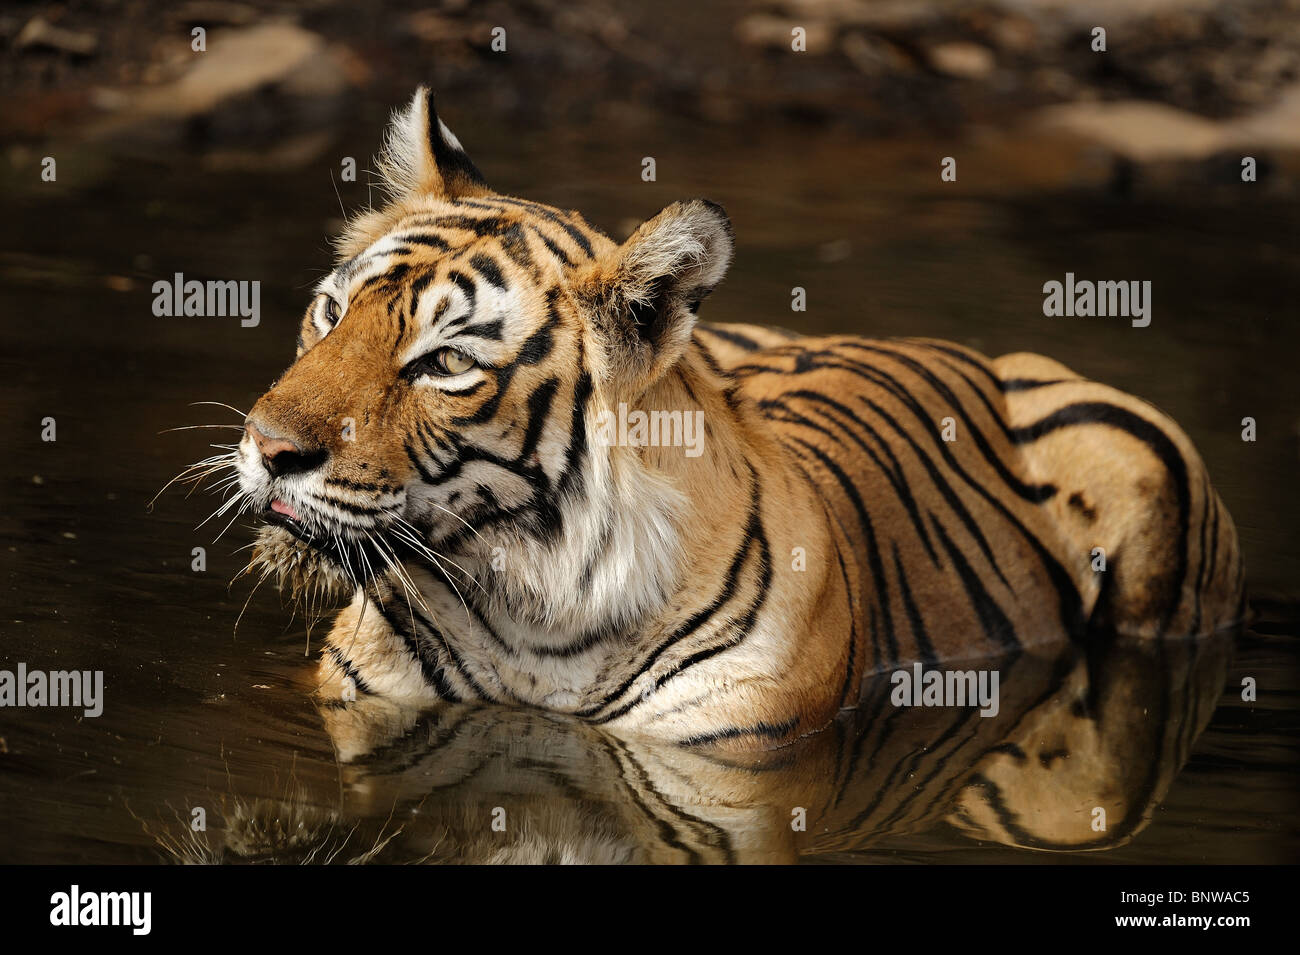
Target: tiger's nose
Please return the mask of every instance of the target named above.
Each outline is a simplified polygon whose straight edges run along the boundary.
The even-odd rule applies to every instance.
[[[289,439],[267,436],[251,419],[246,422],[246,431],[253,440],[261,457],[264,466],[272,476],[277,477],[314,470],[325,460],[326,454],[323,449],[310,450]]]

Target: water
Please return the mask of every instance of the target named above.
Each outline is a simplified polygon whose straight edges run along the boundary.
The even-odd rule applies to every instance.
[[[1296,305],[1300,282],[1296,197],[1286,190],[1168,182],[1120,199],[1100,188],[1107,174],[1060,144],[971,143],[962,154],[960,187],[933,174],[952,143],[863,144],[811,130],[753,135],[635,126],[621,135],[461,132],[497,187],[582,211],[616,234],[673,199],[705,194],[727,205],[739,237],[737,264],[704,316],[811,330],[947,337],[993,353],[1035,349],[1151,400],[1172,414],[1194,438],[1241,532],[1258,619],[1239,634],[1203,640],[969,663],[1005,672],[1001,713],[891,707],[880,683],[857,716],[792,748],[748,757],[696,754],[621,740],[556,715],[489,707],[428,713],[318,711],[309,699],[316,642],[272,593],[237,580],[248,528],[194,527],[216,503],[173,491],[146,507],[165,480],[228,432],[162,430],[239,419],[199,399],[248,407],[291,358],[296,325],[340,214],[328,174],[336,155],[365,155],[378,135],[375,124],[350,132],[303,168],[241,171],[183,154],[167,162],[72,144],[60,153],[60,182],[43,185],[18,161],[3,170],[7,214],[0,224],[0,391],[5,440],[0,667],[105,670],[106,710],[95,720],[69,710],[0,710],[0,861],[20,862],[556,860],[750,861],[1255,862],[1296,860],[1297,718],[1300,685],[1296,473],[1300,429]],[[1118,320],[1043,318],[1041,284],[1071,271],[1084,277],[1152,280],[1153,325],[1139,331]],[[150,284],[174,274],[262,281],[259,327],[227,318],[154,318]],[[1097,848],[1065,856],[1021,847],[1030,843]],[[641,156],[658,157],[659,182],[640,182]],[[339,183],[344,203],[364,201],[364,183]],[[809,311],[790,312],[790,289],[807,288]],[[1244,416],[1258,419],[1259,441],[1240,440]],[[57,419],[57,442],[39,440],[44,417]],[[207,548],[207,572],[190,570],[195,546]],[[191,833],[194,808],[205,810],[208,832]],[[1258,700],[1241,700],[1244,677],[1256,680]],[[1104,833],[1091,828],[1098,806],[1108,814]]]

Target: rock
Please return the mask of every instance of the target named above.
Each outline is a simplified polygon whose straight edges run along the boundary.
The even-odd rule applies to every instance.
[[[1099,144],[1119,156],[1140,163],[1176,160],[1203,160],[1228,150],[1269,149],[1300,151],[1300,85],[1293,85],[1269,107],[1243,117],[1225,120],[1212,120],[1163,104],[1141,101],[1127,101],[1107,103],[1078,103],[1048,108],[1038,113],[1038,121],[1046,128],[1059,130]]]
[[[180,76],[170,81],[134,89],[99,93],[98,105],[117,108],[113,118],[94,132],[108,133],[124,127],[154,120],[181,120],[212,113],[248,94],[273,89],[288,96],[327,98],[345,92],[353,71],[346,52],[330,47],[320,35],[287,22],[272,22],[250,28],[213,32],[207,52],[184,55],[191,60]]]
[[[967,42],[953,42],[940,44],[930,48],[927,53],[928,60],[932,68],[943,74],[962,79],[982,79],[987,77],[995,70],[996,62],[994,54],[987,47]]]
[[[911,72],[914,63],[905,53],[896,46],[877,36],[850,31],[841,41],[841,50],[850,61],[863,73],[869,76],[884,76]]]
[[[138,104],[147,111],[191,115],[210,111],[223,101],[274,84],[281,84],[289,88],[304,85],[319,93],[320,66],[326,58],[326,43],[319,35],[287,23],[271,23],[213,35],[208,52],[198,55],[193,66],[173,84],[144,92]],[[336,76],[336,83],[325,86],[341,87],[343,79]]]
[[[1030,53],[1041,40],[1038,29],[1032,21],[1023,18],[1011,17],[997,21],[992,29],[991,34],[994,41],[1003,51],[1020,54]]]
[[[1203,159],[1217,152],[1223,144],[1221,124],[1160,103],[1137,101],[1106,103],[1078,103],[1049,108],[1039,113],[1039,120],[1045,128],[1059,130],[1103,146],[1115,154],[1139,163],[1176,159]]]
[[[36,50],[47,50],[66,53],[80,57],[91,57],[98,49],[98,37],[92,33],[72,30],[56,26],[38,15],[30,20],[21,31],[15,41],[15,46],[19,51]]]
[[[1289,87],[1268,106],[1256,112],[1228,124],[1227,136],[1232,145],[1247,148],[1263,147],[1283,150],[1300,151],[1300,83]]]

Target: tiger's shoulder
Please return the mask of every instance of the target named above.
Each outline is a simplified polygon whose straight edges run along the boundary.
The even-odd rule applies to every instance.
[[[1079,377],[1055,362],[1033,355],[1019,354],[995,360],[971,348],[945,340],[920,337],[876,338],[852,334],[806,335],[778,327],[744,323],[716,323],[698,322],[695,327],[695,340],[724,369],[747,374],[761,369],[756,363],[767,360],[796,359],[802,354],[840,354],[861,357],[865,350],[884,348],[911,355],[927,363],[934,363],[938,359],[979,374],[990,384],[1001,385],[1002,370],[998,366],[1005,358],[1038,360],[1051,364],[1057,376]]]
[[[920,395],[926,404],[938,400],[957,407],[973,402],[1000,419],[1005,413],[1005,358],[993,359],[973,349],[945,340],[915,337],[880,339],[851,334],[803,335],[779,328],[756,325],[698,323],[694,340],[726,374],[741,382],[741,391],[763,404],[790,391],[806,391],[811,387],[837,392],[836,383],[841,382],[854,393],[904,391]],[[1043,358],[1054,378],[1080,378],[1057,363]],[[1039,356],[1015,355],[1012,359],[1027,359]]]

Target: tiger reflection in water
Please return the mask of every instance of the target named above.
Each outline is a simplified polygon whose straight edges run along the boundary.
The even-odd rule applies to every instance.
[[[897,707],[891,701],[894,687],[886,676],[872,682],[860,708],[835,722],[829,731],[777,750],[739,752],[711,746],[689,748],[620,737],[566,715],[490,705],[450,705],[430,711],[373,698],[322,707],[323,721],[339,756],[343,795],[338,805],[314,806],[304,798],[230,814],[213,858],[222,861],[342,861],[496,863],[783,863],[812,854],[870,850],[882,841],[950,826],[975,840],[1035,850],[1104,850],[1124,845],[1145,827],[1208,721],[1223,688],[1233,635],[1222,634],[1197,640],[1125,642],[1079,651],[966,660],[956,666],[1000,672],[998,715],[983,718],[976,707]],[[274,832],[299,832],[294,841],[272,839]]]

